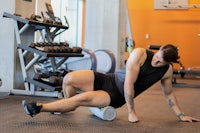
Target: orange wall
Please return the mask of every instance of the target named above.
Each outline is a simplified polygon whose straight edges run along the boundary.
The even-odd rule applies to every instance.
[[[148,44],[157,44],[161,45],[169,43],[177,45],[179,47],[180,59],[183,64],[185,68],[197,66],[200,66],[200,36],[197,35],[200,34],[200,9],[176,10],[154,10],[154,0],[127,0],[131,27],[133,38],[136,44],[136,47],[141,47],[148,48]],[[200,0],[189,0],[189,4],[200,4]],[[144,35],[149,34],[149,39],[146,39]]]

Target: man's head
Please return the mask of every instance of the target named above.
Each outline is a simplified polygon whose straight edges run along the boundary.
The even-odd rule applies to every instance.
[[[175,62],[177,62],[179,58],[178,54],[178,50],[177,47],[171,44],[166,44],[168,45],[161,46],[158,52],[157,51],[153,57],[152,62],[152,66],[157,67],[163,66],[170,63]]]

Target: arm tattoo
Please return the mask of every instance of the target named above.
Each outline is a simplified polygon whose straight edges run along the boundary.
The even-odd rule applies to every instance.
[[[169,105],[171,108],[175,105],[171,99],[168,100]]]
[[[127,103],[130,107],[132,110],[134,108],[133,97],[134,96],[130,95],[126,92],[125,93],[125,99]]]

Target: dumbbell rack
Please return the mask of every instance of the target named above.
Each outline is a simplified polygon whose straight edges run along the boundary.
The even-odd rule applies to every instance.
[[[58,25],[46,23],[44,23],[37,21],[30,20],[8,13],[4,12],[3,17],[10,18],[14,20],[14,26],[16,39],[17,47],[22,74],[24,85],[25,90],[17,89],[12,89],[10,90],[12,94],[33,95],[42,96],[55,97],[59,97],[59,91],[61,88],[60,86],[56,87],[53,87],[35,80],[34,80],[28,76],[28,73],[35,63],[42,58],[50,58],[53,71],[54,71],[59,67],[70,57],[81,57],[84,55],[80,53],[47,53],[30,47],[26,44],[22,44],[21,35],[26,31],[30,29],[34,32],[36,31],[40,31],[40,34],[44,41],[45,39],[49,42],[53,42],[53,39],[58,35],[64,31],[68,29],[68,26]],[[30,53],[34,55],[29,61],[25,61],[25,57]],[[36,87],[40,87],[49,90],[47,91],[40,91],[36,90]],[[60,56],[61,60],[58,62],[56,62],[55,58]],[[53,32],[52,28],[54,28]]]

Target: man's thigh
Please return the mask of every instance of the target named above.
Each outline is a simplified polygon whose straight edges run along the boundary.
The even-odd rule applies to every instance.
[[[93,90],[94,82],[94,72],[91,70],[77,70],[79,71],[74,71],[69,73],[64,77],[63,81],[64,83],[72,86],[83,91],[91,91]]]

